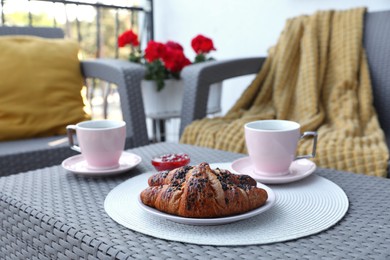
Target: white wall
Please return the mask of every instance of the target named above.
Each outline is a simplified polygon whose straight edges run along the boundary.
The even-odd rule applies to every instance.
[[[318,10],[341,9],[365,6],[369,11],[390,10],[390,0],[154,0],[154,18],[155,40],[164,42],[170,40],[182,43],[188,58],[193,59],[194,55],[190,45],[191,39],[198,34],[203,34],[213,39],[217,51],[211,53],[215,59],[226,59],[240,57],[265,56],[269,47],[275,44],[287,18],[303,14],[311,14]],[[249,83],[253,77],[248,76],[238,79],[225,81],[222,100],[223,113],[228,110]]]

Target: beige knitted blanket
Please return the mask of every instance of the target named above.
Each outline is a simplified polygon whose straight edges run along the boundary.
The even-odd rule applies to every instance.
[[[367,61],[362,44],[364,11],[365,7],[342,11],[320,11],[310,16],[302,16],[289,19],[276,45],[270,49],[266,62],[254,80],[231,109],[225,116],[211,119],[207,118],[195,121],[185,129],[180,142],[246,154],[244,135],[244,124],[251,121],[263,119],[285,119],[300,122],[303,131],[318,130],[319,137],[315,161],[319,167],[331,168],[385,177],[389,154],[385,141],[384,134],[379,125],[376,113],[373,106],[373,99]],[[300,141],[298,154],[308,154],[311,150],[312,140]]]

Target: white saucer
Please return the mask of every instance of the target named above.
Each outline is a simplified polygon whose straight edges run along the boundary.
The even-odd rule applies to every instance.
[[[119,166],[117,168],[109,169],[101,169],[103,170],[96,169],[92,169],[88,168],[87,163],[83,156],[81,154],[79,155],[73,156],[66,159],[62,162],[62,167],[70,172],[77,174],[83,175],[94,176],[102,176],[113,175],[117,174],[122,173],[131,169],[138,165],[142,160],[142,158],[135,154],[126,152],[122,152],[119,162]]]
[[[316,167],[315,163],[307,159],[302,159],[296,160],[291,164],[289,173],[285,175],[281,176],[268,176],[256,174],[254,172],[251,161],[249,157],[245,157],[234,161],[231,165],[231,169],[235,172],[239,174],[243,174],[248,175],[255,179],[257,181],[262,183],[271,184],[279,184],[288,183],[300,180],[310,175],[315,171]]]
[[[159,217],[175,222],[183,224],[192,225],[218,225],[230,223],[249,218],[257,215],[268,210],[275,204],[276,200],[275,194],[272,189],[267,186],[257,182],[257,187],[265,189],[267,191],[268,197],[266,203],[258,208],[242,214],[224,217],[216,218],[189,218],[177,216],[162,212],[154,208],[150,207],[146,205],[141,201],[140,196],[138,196],[138,203],[141,208],[145,211],[154,216]],[[132,214],[131,210],[129,210],[129,214]]]

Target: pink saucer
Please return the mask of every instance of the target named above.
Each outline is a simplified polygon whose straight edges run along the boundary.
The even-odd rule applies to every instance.
[[[251,161],[249,157],[245,157],[234,161],[231,165],[231,169],[235,172],[239,174],[243,174],[248,175],[255,179],[256,181],[267,184],[279,184],[288,183],[300,180],[310,175],[315,171],[316,167],[315,163],[307,159],[303,159],[297,160],[292,163],[290,167],[290,171],[288,174],[281,176],[267,176],[256,174],[254,172]]]
[[[88,168],[87,162],[81,154],[79,155],[73,156],[66,159],[62,162],[62,167],[70,172],[81,175],[96,176],[102,176],[113,175],[117,174],[122,173],[131,169],[138,165],[142,161],[141,157],[133,153],[123,152],[120,158],[118,167],[109,169],[94,169]]]

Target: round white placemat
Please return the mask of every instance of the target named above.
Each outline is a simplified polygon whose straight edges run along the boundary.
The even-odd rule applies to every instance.
[[[104,207],[108,215],[114,220],[125,227],[144,234],[163,239],[205,245],[242,245],[265,244],[290,240],[314,234],[327,229],[338,222],[347,212],[349,204],[347,196],[339,186],[332,182],[315,174],[303,180],[288,184],[268,186],[276,193],[276,203],[271,209],[252,218],[228,224],[213,226],[196,226],[181,224],[155,216],[141,209],[137,201],[140,192],[148,186],[147,179],[154,173],[145,173],[138,176],[131,178],[110,191],[105,200]]]

